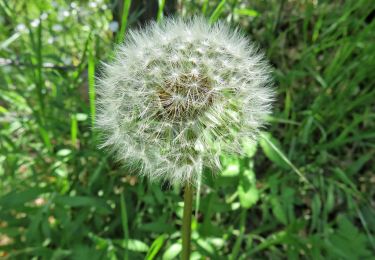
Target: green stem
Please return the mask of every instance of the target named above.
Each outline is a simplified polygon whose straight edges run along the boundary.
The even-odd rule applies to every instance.
[[[125,201],[124,194],[124,190],[121,194],[120,198],[121,214],[121,219],[124,236],[124,240],[125,244],[124,245],[125,249],[124,254],[124,260],[128,260],[129,259],[128,252],[129,231],[128,226],[128,220]]]
[[[232,254],[230,259],[233,260],[237,259],[237,257],[241,248],[241,244],[243,240],[245,232],[246,219],[247,215],[247,209],[243,208],[241,209],[240,222],[240,231],[239,236],[238,236],[233,248]]]
[[[191,185],[192,184],[187,183],[185,187],[184,194],[184,209],[183,214],[182,235],[182,260],[189,260],[190,258],[191,244],[191,231],[192,209],[193,191]]]

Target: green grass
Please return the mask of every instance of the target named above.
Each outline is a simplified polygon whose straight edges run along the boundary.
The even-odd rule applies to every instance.
[[[212,22],[225,19],[259,44],[273,65],[277,97],[274,113],[257,147],[246,147],[247,157],[221,156],[225,167],[216,178],[205,168],[199,194],[199,210],[193,220],[192,259],[375,259],[374,163],[375,149],[375,43],[374,5],[369,1],[244,1],[240,0],[212,1],[190,0],[178,4],[177,15],[188,16],[202,12]],[[10,1],[0,0],[0,259],[176,259],[181,251],[182,196],[180,187],[148,183],[125,170],[107,152],[97,149],[98,134],[91,130],[95,113],[95,78],[101,74],[100,61],[110,60],[116,42],[126,41],[126,28],[135,27],[146,8],[137,6],[135,1],[125,1],[120,12],[114,1],[88,2],[54,1]],[[155,1],[155,19],[161,20],[172,10],[170,1]],[[112,11],[120,14],[118,35],[107,29],[113,18]]]

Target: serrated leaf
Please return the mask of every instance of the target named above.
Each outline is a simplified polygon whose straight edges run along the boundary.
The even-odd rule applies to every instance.
[[[329,238],[326,243],[327,248],[331,251],[332,255],[337,259],[341,257],[343,259],[371,259],[372,255],[371,251],[367,248],[366,237],[364,233],[360,232],[358,228],[346,217],[343,215],[339,215],[337,219],[338,228],[335,231]]]

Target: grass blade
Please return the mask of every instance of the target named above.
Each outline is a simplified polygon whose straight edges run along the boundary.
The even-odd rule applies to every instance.
[[[233,248],[233,249],[230,260],[231,259],[232,260],[238,259],[238,256],[240,252],[241,246],[241,244],[244,238],[246,221],[247,215],[247,209],[243,208],[241,209],[240,220],[240,226],[239,230],[240,232],[237,238]]]
[[[307,179],[300,171],[286,156],[268,137],[266,134],[262,133],[260,133],[260,135],[267,144],[273,149],[275,153],[279,155],[284,162],[304,181],[309,184],[311,184]]]
[[[77,141],[78,127],[78,123],[76,114],[72,114],[74,115],[71,115],[71,140],[72,146],[76,147],[77,145]]]
[[[125,245],[126,251],[125,249],[125,254],[124,258],[125,260],[129,259],[128,254],[128,246],[129,236],[128,223],[128,219],[127,214],[125,201],[124,196],[124,192],[122,192],[120,198],[121,215],[121,219],[124,236]]]
[[[121,24],[120,31],[117,35],[116,40],[117,43],[121,43],[124,41],[125,37],[125,33],[127,26],[128,22],[128,18],[131,2],[131,0],[125,0],[123,3],[123,7],[121,20]]]
[[[204,0],[201,11],[203,15],[206,15],[208,7],[209,0]]]
[[[91,118],[91,123],[93,127],[95,123],[95,98],[96,94],[95,85],[95,60],[93,52],[94,52],[93,47],[93,42],[89,49],[88,66],[88,77],[89,97],[90,110]]]
[[[226,4],[226,0],[222,0],[213,12],[210,18],[209,19],[209,23],[211,24],[217,21],[219,17],[222,13],[225,5]]]
[[[156,256],[162,247],[167,237],[165,234],[163,234],[156,238],[150,247],[148,252],[145,258],[147,260],[153,260]]]
[[[157,18],[157,22],[159,22],[163,20],[164,14],[163,16],[163,12],[165,5],[165,0],[158,0],[158,7],[159,5],[158,9]]]

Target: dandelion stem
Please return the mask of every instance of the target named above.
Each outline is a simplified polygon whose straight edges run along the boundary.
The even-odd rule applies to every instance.
[[[191,227],[192,213],[192,209],[193,191],[190,183],[185,184],[184,197],[184,209],[183,214],[182,235],[182,260],[189,260],[190,258],[191,244]]]

